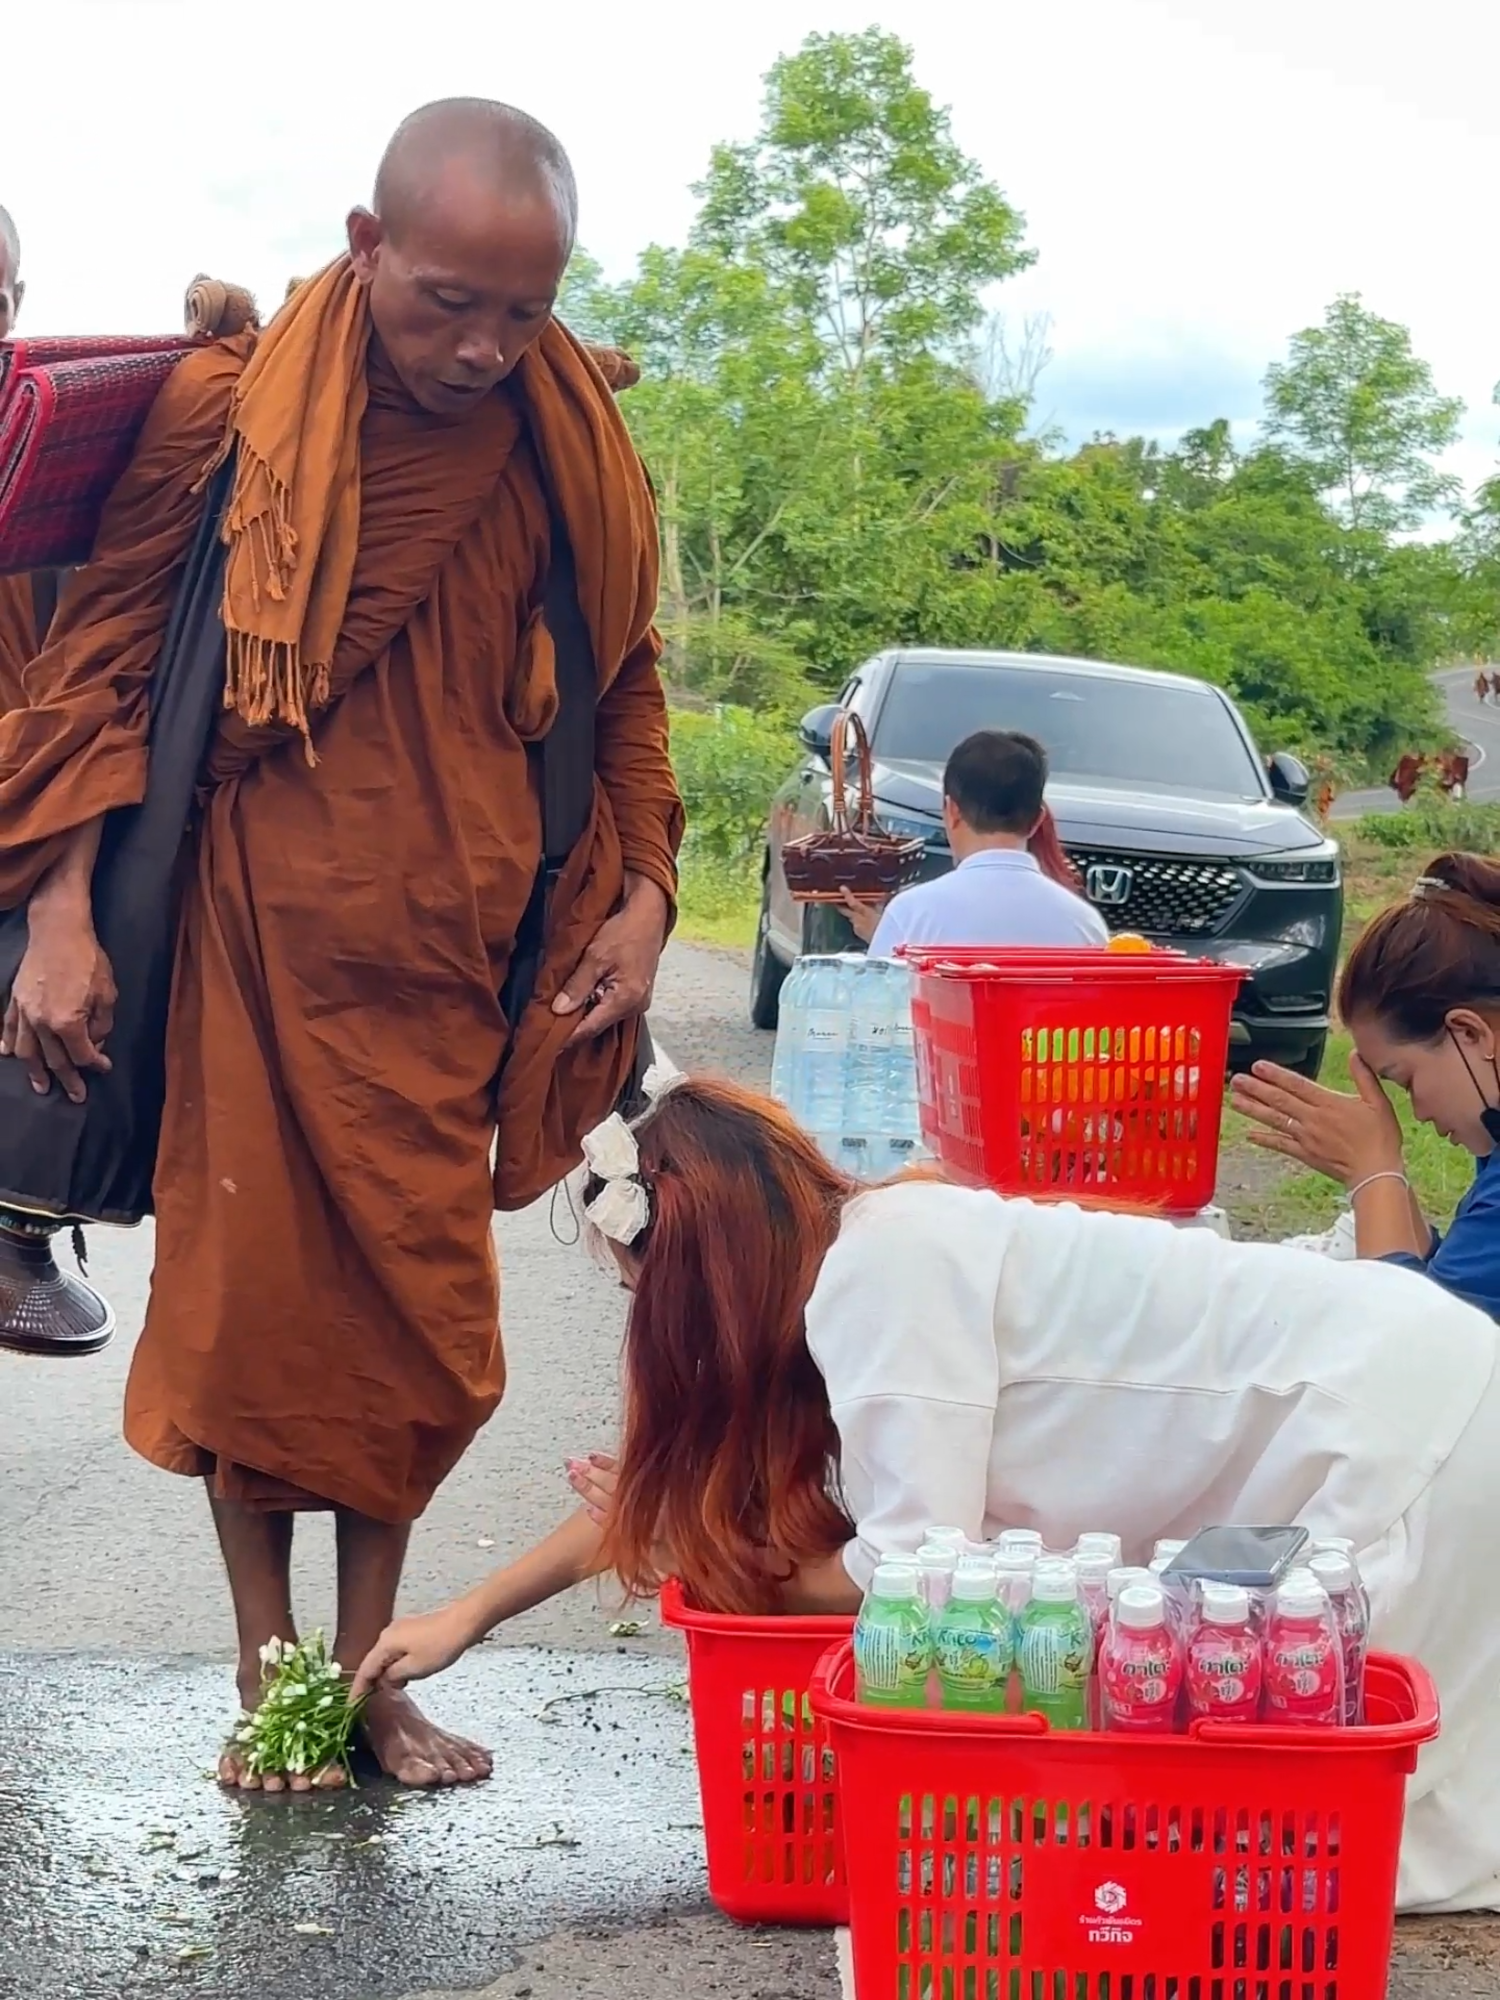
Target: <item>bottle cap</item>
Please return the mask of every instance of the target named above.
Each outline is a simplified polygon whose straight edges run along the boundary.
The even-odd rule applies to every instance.
[[[1166,1623],[1166,1607],[1164,1594],[1154,1587],[1132,1586],[1122,1591],[1115,1608],[1116,1623],[1123,1629],[1144,1631],[1159,1628]]]
[[[920,1573],[915,1564],[885,1561],[877,1565],[869,1594],[873,1597],[888,1599],[916,1599],[920,1591]]]
[[[1033,1577],[1033,1600],[1045,1603],[1077,1603],[1078,1581],[1076,1571],[1071,1563],[1061,1560],[1037,1564]]]
[[[1161,1539],[1156,1542],[1153,1553],[1155,1559],[1173,1560],[1189,1546],[1187,1540]]]
[[[1114,1565],[1119,1565],[1122,1552],[1122,1539],[1113,1533],[1089,1531],[1079,1535],[1074,1553],[1075,1557],[1080,1559],[1086,1555],[1108,1553]]]
[[[989,1563],[961,1562],[955,1570],[952,1579],[951,1594],[953,1601],[978,1602],[992,1601],[996,1595],[996,1578],[993,1566]]]
[[[1352,1589],[1355,1579],[1354,1566],[1348,1556],[1341,1552],[1331,1550],[1314,1555],[1306,1567],[1331,1596]]]
[[[1356,1555],[1356,1544],[1352,1538],[1337,1537],[1315,1538],[1311,1544],[1312,1554],[1335,1553],[1346,1557],[1353,1561]]]
[[[1008,1529],[1003,1531],[998,1538],[998,1546],[1003,1549],[1013,1549],[1026,1548],[1038,1553],[1043,1549],[1043,1538],[1039,1532],[1027,1529]]]
[[[929,1539],[919,1547],[916,1557],[918,1564],[924,1567],[953,1567],[959,1559],[958,1552],[951,1543]]]
[[[1154,1581],[1150,1569],[1126,1566],[1113,1568],[1107,1577],[1107,1591],[1111,1603],[1116,1602],[1125,1589],[1135,1586],[1153,1586]]]
[[[1221,1627],[1229,1627],[1246,1623],[1250,1615],[1250,1594],[1244,1587],[1205,1582],[1201,1588],[1202,1617],[1206,1623]]]
[[[1149,1572],[1152,1577],[1159,1579],[1163,1577],[1170,1564],[1175,1558],[1171,1556],[1158,1556],[1154,1558],[1149,1567]]]
[[[1278,1612],[1283,1616],[1299,1620],[1315,1619],[1326,1615],[1329,1609],[1329,1602],[1326,1591],[1316,1575],[1305,1567],[1289,1573],[1277,1592],[1276,1604]]]
[[[1117,1554],[1107,1550],[1095,1551],[1083,1551],[1077,1554],[1073,1561],[1080,1582],[1104,1583],[1117,1567]]]
[[[933,1526],[928,1528],[924,1539],[926,1544],[941,1544],[949,1546],[956,1552],[961,1551],[969,1539],[961,1528],[949,1526]]]

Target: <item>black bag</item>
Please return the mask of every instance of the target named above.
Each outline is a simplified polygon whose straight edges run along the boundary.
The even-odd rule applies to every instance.
[[[542,802],[543,858],[521,925],[501,1001],[508,1022],[516,1023],[533,993],[542,958],[546,917],[551,893],[574,848],[588,829],[593,802],[598,674],[591,636],[581,607],[573,549],[557,506],[550,504],[550,565],[544,592],[543,615],[554,645],[558,707],[552,727],[542,742],[528,747]],[[643,1079],[655,1056],[647,1022],[640,1021],[635,1058],[617,1109],[629,1118],[645,1107]]]
[[[88,1073],[86,1102],[74,1105],[55,1085],[44,1097],[35,1093],[21,1063],[0,1059],[0,1206],[71,1220],[132,1225],[149,1213],[164,1094],[165,1032],[175,948],[178,873],[198,779],[223,697],[227,656],[220,612],[226,552],[218,534],[233,475],[232,459],[215,473],[180,581],[150,689],[148,789],[141,805],[112,812],[106,819],[93,880],[94,918],[99,941],[117,972],[119,994],[108,1044],[111,1071]],[[27,945],[25,908],[0,915],[0,995],[8,995]]]

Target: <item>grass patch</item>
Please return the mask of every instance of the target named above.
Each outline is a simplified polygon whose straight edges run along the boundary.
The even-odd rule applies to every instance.
[[[690,849],[683,856],[679,893],[679,912],[676,938],[684,943],[749,950],[754,944],[759,910],[760,888],[759,857],[737,864],[709,858]]]

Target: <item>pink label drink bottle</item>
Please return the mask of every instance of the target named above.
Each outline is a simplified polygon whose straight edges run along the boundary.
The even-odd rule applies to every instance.
[[[1134,1586],[1147,1587],[1157,1587],[1157,1580],[1146,1567],[1118,1566],[1111,1570],[1106,1580],[1106,1587],[1109,1604],[1113,1607],[1124,1589]]]
[[[1253,1624],[1250,1595],[1244,1588],[1209,1583],[1202,1588],[1200,1620],[1187,1645],[1187,1676],[1188,1718],[1253,1723],[1259,1718],[1262,1697],[1263,1661],[1261,1642]]]
[[[1099,1667],[1102,1717],[1105,1730],[1133,1734],[1170,1734],[1175,1726],[1183,1668],[1181,1648],[1170,1623],[1165,1599],[1159,1588],[1125,1588],[1117,1602],[1105,1636]]]
[[[1345,1719],[1342,1642],[1334,1612],[1324,1587],[1309,1570],[1292,1571],[1278,1590],[1265,1630],[1264,1713],[1266,1722],[1289,1726],[1341,1727]]]
[[[1086,1551],[1075,1558],[1074,1565],[1078,1580],[1080,1600],[1091,1617],[1096,1645],[1102,1636],[1109,1610],[1108,1579],[1116,1561],[1108,1551]]]
[[[1369,1601],[1353,1560],[1345,1554],[1330,1551],[1316,1554],[1307,1566],[1328,1594],[1341,1638],[1346,1722],[1353,1727],[1364,1721],[1364,1693],[1369,1633]]]

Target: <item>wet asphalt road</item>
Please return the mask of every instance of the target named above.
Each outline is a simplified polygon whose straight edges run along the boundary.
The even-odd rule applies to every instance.
[[[94,1271],[121,1313],[117,1347],[93,1361],[56,1368],[0,1355],[0,2000],[98,2000],[183,1993],[209,2000],[454,2000],[655,2000],[668,1989],[688,2000],[837,2000],[833,1945],[826,1935],[738,1931],[706,1906],[696,1790],[676,1640],[653,1627],[626,1641],[608,1631],[620,1607],[585,1590],[518,1623],[428,1691],[440,1719],[497,1747],[496,1779],[473,1792],[428,1798],[372,1783],[346,1798],[225,1799],[207,1776],[231,1713],[231,1630],[206,1517],[196,1490],[136,1463],[117,1437],[121,1384],[149,1278],[149,1233],[97,1234]],[[501,1222],[510,1382],[505,1403],[415,1535],[405,1603],[416,1610],[439,1602],[551,1526],[566,1503],[561,1458],[612,1436],[622,1299],[612,1285],[554,1238],[546,1209]],[[674,950],[664,971],[653,1025],[677,1062],[766,1081],[769,1043],[743,1026],[743,967],[725,955]],[[1437,1925],[1403,1935],[1391,2000],[1498,2000],[1500,1932],[1488,1925]],[[331,1564],[326,1522],[309,1522],[300,1538],[297,1590],[307,1627],[327,1620]]]

